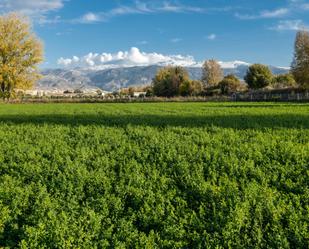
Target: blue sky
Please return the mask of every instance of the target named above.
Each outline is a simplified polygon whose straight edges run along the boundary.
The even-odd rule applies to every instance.
[[[293,55],[293,46],[296,30],[309,26],[309,1],[297,0],[218,0],[214,1],[206,0],[187,1],[183,0],[155,0],[151,1],[121,0],[110,1],[101,0],[0,0],[1,12],[18,11],[30,16],[34,24],[35,31],[45,44],[45,60],[44,67],[82,66],[86,65],[93,66],[111,61],[115,62],[119,59],[128,61],[132,64],[146,64],[163,60],[180,61],[184,64],[198,62],[211,58],[223,61],[231,61],[238,60],[252,63],[256,62],[280,66],[289,66]]]

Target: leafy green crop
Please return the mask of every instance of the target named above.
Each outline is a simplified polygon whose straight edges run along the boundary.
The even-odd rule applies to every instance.
[[[0,105],[0,247],[7,248],[309,248],[309,104],[237,103],[155,103],[151,104],[57,104],[35,105]]]

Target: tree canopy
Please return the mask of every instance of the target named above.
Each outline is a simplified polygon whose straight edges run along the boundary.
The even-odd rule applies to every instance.
[[[176,96],[180,94],[180,86],[183,84],[187,84],[190,80],[188,72],[183,68],[179,66],[174,67],[170,66],[169,66],[159,70],[153,80],[153,88],[154,94],[157,96],[170,97]]]
[[[28,21],[23,17],[15,13],[11,13],[6,15],[0,16],[0,94],[3,99],[10,98],[16,89],[28,89],[32,87],[34,83],[39,77],[37,66],[43,59],[42,53],[42,44],[34,34]]]
[[[221,82],[219,84],[220,89],[222,94],[230,94],[234,92],[236,92],[240,85],[240,81],[235,75],[231,74],[228,74],[230,75],[225,76]]]
[[[260,64],[254,64],[249,67],[246,75],[245,78],[244,78],[249,87],[249,88],[254,89],[264,88],[272,83],[273,75],[271,71],[268,66]]]
[[[296,36],[295,43],[295,49],[293,63],[292,61],[291,71],[297,83],[301,86],[305,88],[309,88],[309,32],[304,30],[300,31],[298,31]]]
[[[285,74],[282,74],[276,75],[273,79],[272,85],[277,88],[291,87],[295,87],[297,84],[293,76],[293,74],[289,73]]]
[[[215,60],[211,59],[204,62],[203,67],[202,81],[205,87],[214,86],[218,85],[218,83],[222,80],[223,76],[223,71],[219,63]]]

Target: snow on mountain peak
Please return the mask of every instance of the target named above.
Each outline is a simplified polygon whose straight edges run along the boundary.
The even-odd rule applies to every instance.
[[[252,64],[245,62],[236,60],[234,61],[228,62],[224,62],[220,61],[219,63],[222,68],[225,69],[234,69],[240,66],[249,66]]]

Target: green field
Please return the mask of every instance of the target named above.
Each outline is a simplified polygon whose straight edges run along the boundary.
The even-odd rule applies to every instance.
[[[80,104],[0,105],[0,248],[309,248],[309,104],[241,103],[162,103],[142,104]]]

